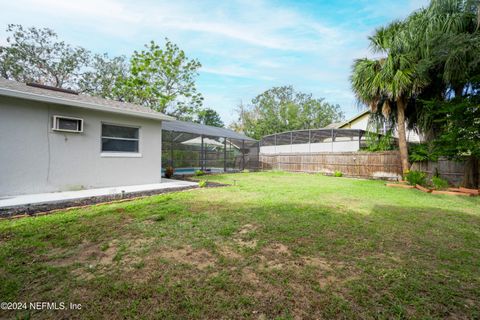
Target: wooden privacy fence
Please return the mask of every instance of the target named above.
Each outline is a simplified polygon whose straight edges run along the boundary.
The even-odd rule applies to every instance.
[[[261,168],[265,170],[282,170],[294,172],[319,172],[329,174],[339,171],[346,176],[367,178],[390,179],[398,179],[402,172],[399,151],[387,151],[385,152],[342,152],[302,153],[280,154],[260,154],[260,158]]]
[[[416,170],[424,172],[431,178],[432,176],[437,174],[441,177],[445,179],[452,185],[461,185],[464,179],[465,161],[455,161],[444,158],[440,158],[435,162],[431,161],[417,162],[413,163],[410,170]]]

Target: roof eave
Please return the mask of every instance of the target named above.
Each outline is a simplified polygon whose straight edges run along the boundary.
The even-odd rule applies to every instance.
[[[366,114],[370,113],[370,109],[369,111],[368,109],[358,114],[352,118],[344,122],[338,126],[338,129],[340,129],[356,120],[359,118],[360,118]]]
[[[15,90],[0,88],[0,95],[10,97],[16,98],[56,104],[62,105],[73,106],[93,110],[122,114],[139,117],[152,119],[159,120],[163,120],[168,121],[175,120],[175,118],[159,113],[157,114],[131,110],[125,109],[115,108],[103,105],[92,103],[78,101],[48,96],[32,93],[27,93]]]

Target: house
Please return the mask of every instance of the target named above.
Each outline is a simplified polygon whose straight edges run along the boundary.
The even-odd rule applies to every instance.
[[[23,194],[78,190],[94,188],[160,183],[161,177],[162,143],[162,121],[174,120],[170,117],[142,106],[78,94],[72,91],[35,84],[26,84],[0,78],[0,197]]]
[[[365,110],[344,122],[340,123],[335,123],[328,126],[325,128],[346,129],[358,129],[368,131],[372,131],[373,127],[370,120],[371,114],[369,110]],[[422,141],[421,136],[416,132],[412,130],[406,130],[407,141],[417,143]],[[383,128],[377,133],[385,134],[389,128],[387,124],[384,123]],[[398,137],[395,129],[393,133],[394,137]]]

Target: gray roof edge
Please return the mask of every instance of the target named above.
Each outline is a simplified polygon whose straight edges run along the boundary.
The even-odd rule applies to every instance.
[[[128,109],[116,108],[104,105],[87,102],[80,101],[76,101],[58,97],[49,96],[10,89],[2,88],[0,86],[0,95],[16,98],[56,104],[62,105],[73,106],[88,109],[109,112],[128,115],[152,119],[161,120],[175,120],[175,118],[165,115],[161,113],[150,113],[132,110]]]

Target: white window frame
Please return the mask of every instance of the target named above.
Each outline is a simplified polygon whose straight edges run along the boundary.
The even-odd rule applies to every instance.
[[[53,115],[52,119],[52,130],[55,131],[62,132],[79,133],[83,133],[84,127],[84,119],[75,117],[58,115]],[[60,129],[58,126],[58,120],[61,120],[59,119],[75,120],[80,122],[80,126],[81,128],[80,130],[76,130]]]
[[[141,142],[142,138],[141,133],[141,126],[137,126],[128,124],[115,123],[107,122],[101,122],[100,131],[100,151],[101,157],[122,158],[137,158],[142,157],[141,150]],[[121,140],[134,141],[138,141],[138,152],[120,151],[102,151],[102,138],[108,139]],[[119,138],[104,136],[102,134],[102,129],[103,125],[109,125],[113,126],[133,128],[138,129],[138,139],[132,138]]]

